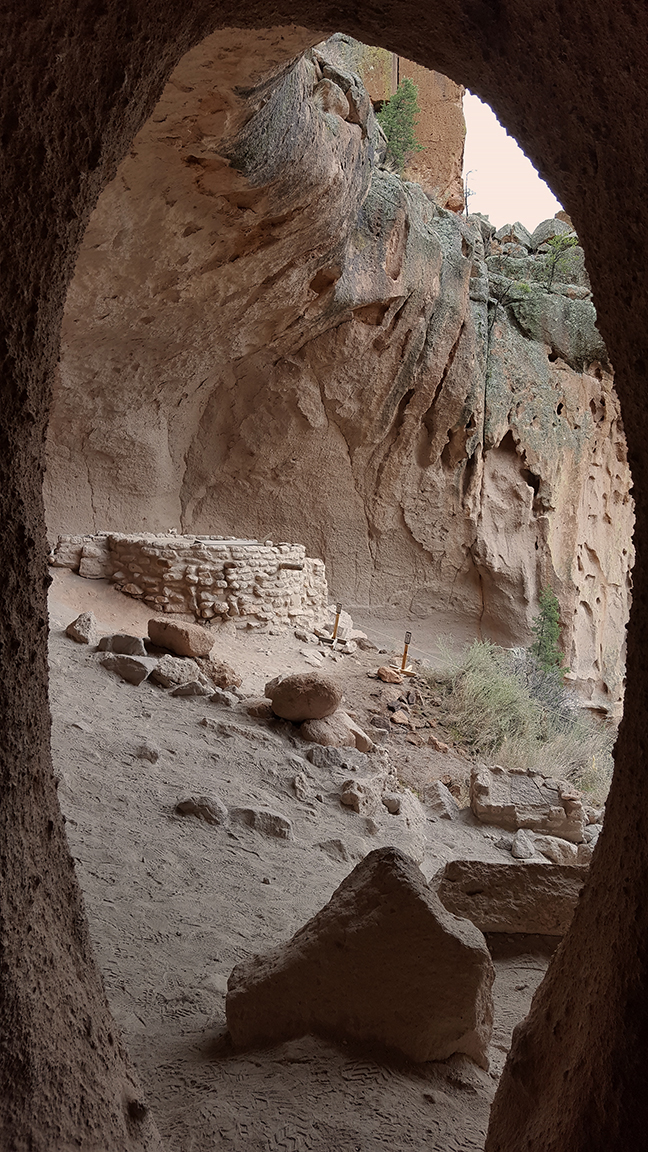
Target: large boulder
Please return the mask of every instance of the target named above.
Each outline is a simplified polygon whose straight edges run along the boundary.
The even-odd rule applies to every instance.
[[[508,771],[499,766],[475,765],[471,773],[470,798],[473,812],[480,821],[514,831],[522,828],[559,837],[574,843],[583,843],[586,820],[580,796],[567,782],[546,778],[539,773],[516,770]]]
[[[154,644],[167,649],[179,656],[200,657],[208,656],[214,645],[214,636],[208,631],[199,625],[190,623],[180,623],[154,617],[148,621],[148,636]]]
[[[229,978],[226,1008],[229,1031],[236,1048],[274,1043],[312,1032],[341,1041],[363,1042],[382,1049],[395,1050],[417,1062],[446,1059],[454,1053],[465,1053],[483,1067],[488,1067],[486,1051],[492,1027],[492,996],[493,968],[483,936],[473,925],[446,912],[414,861],[392,846],[371,852],[340,885],[328,903],[287,944],[238,964]]]
[[[587,875],[586,868],[573,865],[542,863],[535,861],[521,861],[514,863],[495,863],[473,860],[457,860],[447,863],[438,880],[437,893],[444,906],[455,915],[469,919],[484,933],[522,933],[564,936],[570,926],[578,899]]]
[[[276,716],[295,722],[321,719],[331,715],[338,707],[342,699],[342,690],[332,678],[324,674],[316,672],[284,675],[275,678],[265,685],[265,696],[271,700],[272,709]]]

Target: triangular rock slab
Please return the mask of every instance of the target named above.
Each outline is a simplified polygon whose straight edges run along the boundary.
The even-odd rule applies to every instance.
[[[455,1053],[464,1053],[487,1069],[486,1051],[492,1028],[493,1011],[491,989],[495,972],[483,936],[474,925],[447,912],[412,859],[391,846],[371,852],[338,887],[328,904],[297,932],[289,943],[239,964],[229,977],[226,1010],[230,1035],[236,1048],[262,1046],[313,1033],[335,1040],[360,1042],[381,1050],[394,1050],[416,1062],[443,1060]]]

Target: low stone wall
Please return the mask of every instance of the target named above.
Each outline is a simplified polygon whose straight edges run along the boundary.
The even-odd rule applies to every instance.
[[[87,578],[107,578],[121,591],[135,598],[140,598],[158,612],[191,614],[200,619],[233,619],[249,627],[259,627],[268,623],[302,623],[309,627],[326,617],[328,594],[324,561],[307,557],[302,545],[192,536],[145,534],[100,534],[84,536],[60,536],[50,558],[51,565],[69,568]]]

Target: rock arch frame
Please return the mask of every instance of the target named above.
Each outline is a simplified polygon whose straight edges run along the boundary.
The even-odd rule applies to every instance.
[[[88,215],[182,53],[216,28],[281,26],[286,58],[340,28],[369,43],[381,44],[467,84],[489,101],[535,161],[573,218],[586,249],[600,327],[616,371],[635,486],[637,524],[634,604],[628,638],[628,687],[605,830],[576,919],[516,1039],[495,1101],[487,1147],[492,1152],[626,1148],[646,1129],[644,1063],[648,1049],[648,914],[644,893],[648,834],[645,773],[648,679],[642,659],[648,621],[645,554],[648,537],[644,393],[648,363],[645,274],[646,160],[642,134],[648,111],[643,54],[648,16],[640,0],[576,2],[525,0],[443,0],[426,10],[408,0],[389,0],[360,10],[345,0],[334,8],[319,2],[238,5],[197,0],[181,7],[167,1],[61,0],[55,8],[6,0],[0,116],[4,161],[0,181],[3,227],[0,339],[3,408],[0,462],[5,600],[0,629],[0,703],[4,724],[0,810],[0,1060],[5,1088],[0,1110],[0,1130],[5,1148],[153,1148],[158,1141],[127,1060],[116,1041],[91,952],[57,803],[48,746],[45,536],[40,492],[50,376],[55,362],[65,293]]]

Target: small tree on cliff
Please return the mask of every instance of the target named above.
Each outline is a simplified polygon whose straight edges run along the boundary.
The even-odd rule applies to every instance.
[[[567,670],[564,666],[564,658],[560,646],[560,624],[559,603],[554,593],[549,586],[541,591],[539,602],[539,614],[533,619],[532,628],[535,638],[530,650],[542,669],[547,672],[559,672],[562,676]]]
[[[417,143],[415,134],[416,118],[420,110],[417,99],[418,89],[411,79],[405,78],[400,83],[396,92],[384,105],[376,117],[386,135],[388,146],[387,157],[398,172],[402,173],[414,153],[424,149]]]

